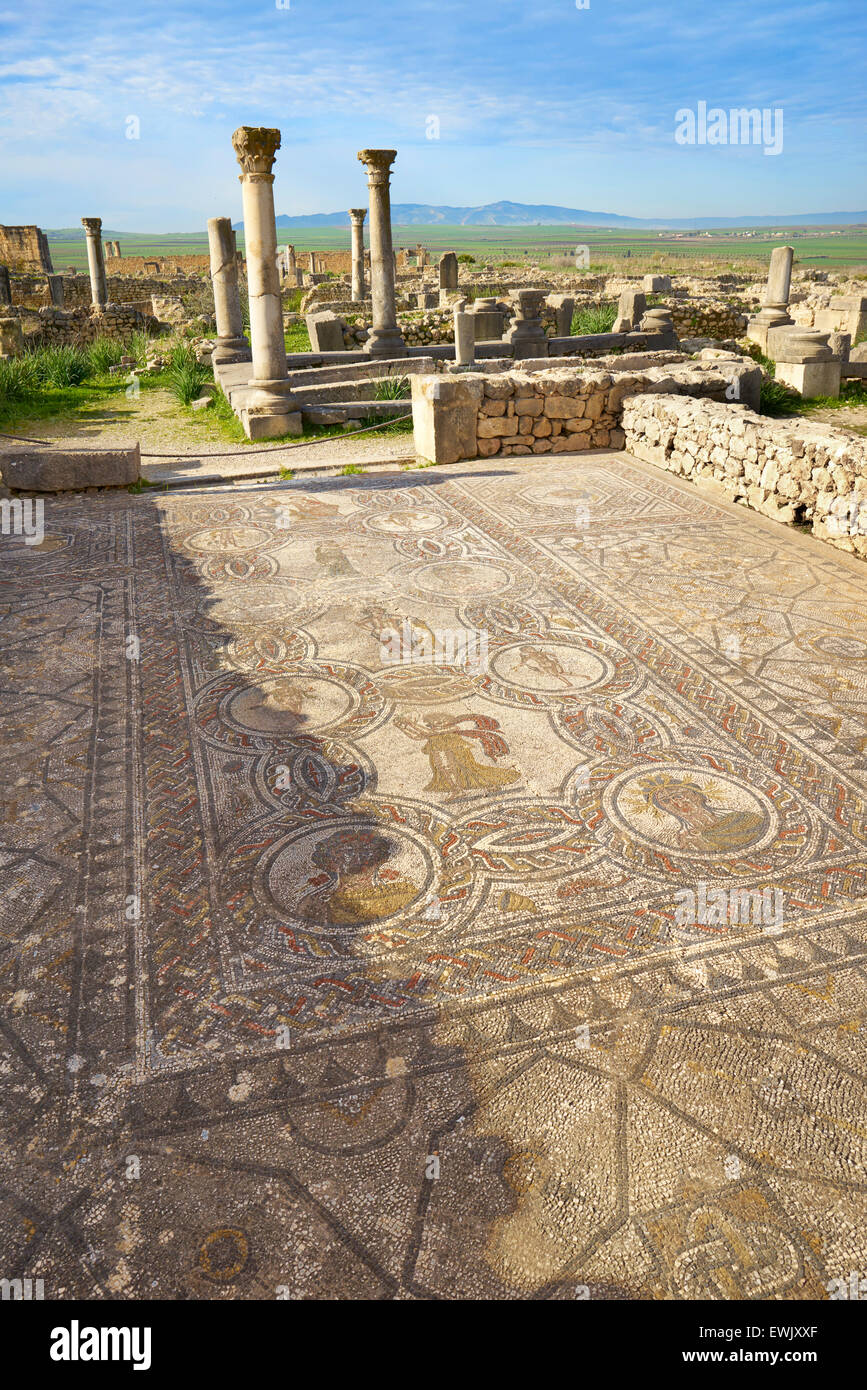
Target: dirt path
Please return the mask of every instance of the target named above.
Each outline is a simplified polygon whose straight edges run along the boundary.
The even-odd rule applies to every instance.
[[[144,390],[136,397],[124,396],[78,408],[74,416],[20,423],[10,433],[39,440],[97,444],[106,447],[138,440],[143,456],[142,473],[149,481],[162,482],[220,474],[224,478],[275,473],[286,467],[295,470],[326,469],[354,464],[364,467],[415,459],[412,435],[376,433],[329,437],[305,444],[248,444],[226,440],[220,425],[210,410],[195,414],[184,414],[169,391],[158,388]],[[148,459],[146,455],[170,455],[174,457]],[[9,447],[3,440],[0,447]]]

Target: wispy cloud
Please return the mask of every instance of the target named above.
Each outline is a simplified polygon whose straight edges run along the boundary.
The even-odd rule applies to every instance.
[[[278,124],[285,133],[279,168],[293,175],[292,212],[339,206],[358,193],[354,151],[361,143],[396,144],[406,200],[474,203],[488,196],[602,207],[602,194],[616,211],[720,211],[708,198],[743,213],[768,187],[768,161],[726,158],[730,153],[704,149],[701,159],[673,158],[672,133],[677,107],[696,103],[784,107],[787,149],[773,171],[775,197],[797,210],[850,202],[857,170],[863,170],[863,100],[857,81],[841,81],[841,34],[845,33],[846,66],[854,75],[867,53],[867,16],[846,1],[723,0],[712,8],[655,6],[644,0],[591,0],[591,9],[579,11],[567,0],[529,5],[513,0],[406,0],[398,11],[390,1],[294,0],[285,10],[265,0],[193,0],[180,12],[150,0],[125,9],[113,0],[86,0],[76,7],[75,26],[59,25],[55,4],[35,0],[21,16],[0,11],[0,128],[14,182],[10,198],[22,217],[37,185],[18,156],[22,149],[54,178],[38,195],[38,219],[52,225],[71,216],[68,198],[141,206],[137,224],[155,226],[174,208],[200,222],[209,211],[193,198],[234,178],[228,135],[238,123]],[[440,141],[426,141],[427,115],[440,117]],[[129,115],[140,119],[140,143],[125,140]],[[684,203],[687,164],[693,203]],[[71,183],[72,168],[83,171],[80,189]],[[45,215],[51,193],[62,206]],[[117,189],[125,171],[132,188]]]

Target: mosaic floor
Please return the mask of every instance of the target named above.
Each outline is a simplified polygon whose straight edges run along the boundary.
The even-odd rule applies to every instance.
[[[49,501],[42,544],[0,540],[3,892],[0,910],[0,1276],[44,1278],[46,1298],[827,1298],[830,1280],[867,1274],[865,1147],[867,566],[616,455],[599,455],[188,494]]]

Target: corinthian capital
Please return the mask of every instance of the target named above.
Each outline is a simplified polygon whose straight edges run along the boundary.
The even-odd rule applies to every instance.
[[[352,223],[359,225],[363,224],[367,213],[367,208],[354,208],[348,210]]]
[[[276,152],[281,146],[281,135],[279,129],[242,126],[235,131],[232,137],[232,142],[242,173],[239,178],[249,177],[273,179],[271,172]]]
[[[358,152],[357,158],[366,166],[368,177],[368,183],[370,187],[385,185],[389,183],[391,165],[396,157],[396,150],[388,150],[366,149]]]
[[[99,236],[101,232],[102,222],[101,218],[96,217],[90,218],[82,218],[81,222],[87,234],[93,236]]]

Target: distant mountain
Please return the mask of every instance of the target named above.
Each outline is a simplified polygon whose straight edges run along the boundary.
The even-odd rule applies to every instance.
[[[566,225],[573,226],[657,229],[708,229],[818,225],[867,225],[867,211],[818,213],[781,216],[751,216],[715,218],[642,219],[612,213],[591,211],[550,205],[527,205],[506,200],[478,207],[441,206],[414,204],[393,204],[391,209],[393,225],[439,225],[540,226]],[[278,228],[303,228],[337,226],[349,228],[350,223],[347,211],[296,216],[281,215],[276,218]],[[235,230],[243,230],[243,221],[234,224]]]

